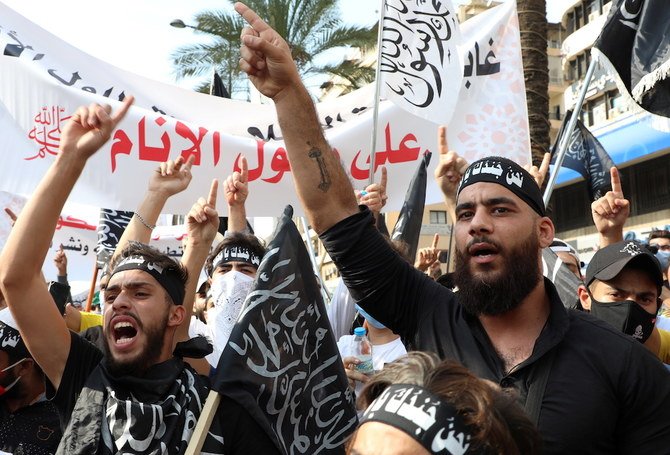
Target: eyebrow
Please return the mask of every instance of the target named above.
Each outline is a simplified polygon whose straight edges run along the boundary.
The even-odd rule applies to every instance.
[[[649,297],[656,298],[657,296],[655,292],[647,291],[639,292],[635,292],[631,290],[618,287],[613,285],[607,284],[608,287],[617,291],[618,292],[635,295],[637,297]]]
[[[489,207],[497,205],[511,205],[517,207],[517,203],[512,199],[504,196],[502,197],[491,198],[483,201],[482,205]],[[473,202],[464,202],[456,206],[456,211],[467,209],[472,209],[477,205]]]
[[[135,289],[143,287],[152,287],[152,283],[144,281],[133,281],[120,284],[108,285],[105,290],[107,292],[120,290],[122,287],[126,289]]]

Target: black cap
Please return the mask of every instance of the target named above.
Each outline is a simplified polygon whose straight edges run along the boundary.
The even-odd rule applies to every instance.
[[[593,280],[607,281],[614,278],[628,265],[634,260],[639,265],[647,270],[651,279],[656,282],[659,292],[663,283],[663,276],[659,262],[654,255],[649,252],[644,246],[635,241],[623,241],[608,246],[601,249],[596,252],[588,266],[586,271],[585,282],[588,287]]]

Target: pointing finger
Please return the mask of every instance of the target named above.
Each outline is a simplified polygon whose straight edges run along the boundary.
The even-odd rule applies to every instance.
[[[610,170],[611,182],[612,188],[612,192],[620,194],[623,194],[621,182],[619,173],[617,168],[613,166]]]
[[[383,164],[381,167],[381,178],[380,185],[383,192],[385,192],[387,184],[387,170],[386,168]]]
[[[548,173],[551,158],[551,154],[547,151],[544,155],[543,159],[539,168],[539,171],[541,175],[546,175],[547,171]]]
[[[438,146],[440,155],[446,154],[449,150],[448,148],[447,137],[447,130],[445,126],[440,126],[438,129]]]
[[[435,234],[434,237],[432,245],[432,248],[435,249],[437,248],[439,241],[439,234]]]
[[[112,128],[115,128],[125,116],[131,106],[134,102],[135,98],[131,95],[126,97],[125,97],[121,106],[111,117],[112,123]]]
[[[236,12],[242,16],[245,20],[255,31],[260,32],[270,29],[270,27],[250,8],[242,3],[238,2],[234,5]]]
[[[217,179],[213,179],[211,184],[210,191],[207,202],[210,206],[216,208],[217,197],[218,187],[218,181]]]
[[[245,184],[248,180],[248,165],[246,157],[242,157],[240,164],[241,169],[240,172],[240,181]]]

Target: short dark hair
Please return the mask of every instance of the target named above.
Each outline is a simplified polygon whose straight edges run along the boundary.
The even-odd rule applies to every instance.
[[[656,229],[654,230],[653,230],[649,233],[648,240],[650,240],[658,238],[670,239],[670,231],[665,229]]]
[[[242,232],[229,232],[208,257],[205,264],[205,270],[207,275],[211,277],[214,271],[214,266],[213,262],[217,255],[226,247],[234,245],[240,245],[248,248],[254,254],[261,258],[266,254],[266,248],[263,242],[254,235]]]
[[[185,293],[186,282],[188,281],[188,270],[179,262],[155,248],[137,241],[130,241],[128,245],[117,255],[113,258],[109,265],[110,275],[114,271],[119,264],[126,258],[134,256],[140,256],[171,273],[173,277],[176,277],[182,289],[181,294]],[[165,296],[174,304],[183,304],[183,302],[174,302],[167,291]]]

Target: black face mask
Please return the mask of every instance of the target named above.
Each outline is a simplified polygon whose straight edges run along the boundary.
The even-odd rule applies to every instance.
[[[595,300],[589,292],[591,299],[591,314],[609,323],[617,329],[643,343],[650,337],[656,320],[656,314],[650,314],[634,301],[627,300],[619,302],[602,302]]]

